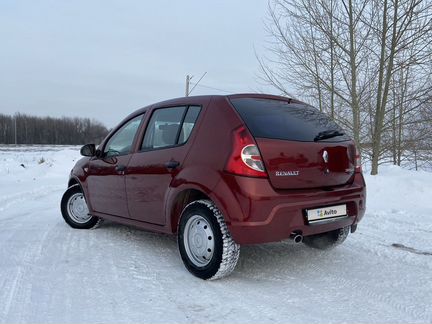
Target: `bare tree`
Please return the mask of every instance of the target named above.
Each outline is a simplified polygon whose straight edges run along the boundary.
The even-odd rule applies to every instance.
[[[310,98],[318,98],[318,105],[322,111],[328,112],[331,117],[337,120],[352,132],[354,140],[360,145],[360,133],[361,125],[360,102],[359,75],[358,71],[366,62],[366,47],[371,27],[360,18],[366,16],[368,1],[355,3],[351,0],[341,2],[320,0],[316,1],[310,0],[275,0],[269,6],[269,14],[270,18],[266,26],[269,33],[274,41],[270,45],[270,51],[276,59],[270,60],[261,59],[260,64],[263,80],[279,89],[282,93],[287,94],[285,84],[293,84],[298,93],[307,90]]]
[[[393,162],[400,164],[407,143],[409,123],[422,123],[415,116],[427,103],[427,94],[430,89],[430,83],[422,72],[431,66],[432,51],[431,47],[432,37],[431,2],[423,0],[336,0],[274,0],[269,3],[269,18],[265,25],[271,40],[268,47],[270,55],[259,59],[262,80],[278,89],[283,94],[290,96],[290,92],[300,93],[300,98],[318,106],[320,110],[327,113],[351,132],[354,140],[365,156],[370,158],[372,166],[371,174],[377,174],[379,165],[391,152]]]
[[[387,106],[389,99],[389,94],[392,81],[392,77],[396,70],[395,59],[403,53],[409,47],[412,53],[413,57],[423,56],[423,49],[428,48],[430,54],[430,44],[432,35],[431,4],[420,0],[384,0],[376,3],[378,13],[382,7],[381,19],[371,23],[380,39],[380,45],[378,83],[374,121],[374,127],[372,137],[372,167],[371,174],[377,174],[379,161],[382,150],[381,143]],[[422,44],[417,41],[422,39]]]

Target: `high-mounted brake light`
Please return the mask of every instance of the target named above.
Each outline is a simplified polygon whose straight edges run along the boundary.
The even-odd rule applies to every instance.
[[[356,173],[360,173],[362,172],[361,157],[359,150],[356,147],[355,160],[355,171]]]
[[[225,168],[226,171],[234,174],[253,177],[267,177],[267,173],[265,170],[262,158],[257,146],[253,138],[245,127],[242,126],[233,132],[233,142],[232,151]]]

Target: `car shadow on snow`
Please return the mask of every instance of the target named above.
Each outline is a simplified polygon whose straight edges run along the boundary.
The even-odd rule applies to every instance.
[[[242,246],[240,259],[235,273],[240,276],[249,277],[256,279],[264,279],[272,278],[276,280],[303,278],[309,276],[316,276],[318,270],[324,268],[331,270],[331,267],[340,268],[339,262],[343,262],[343,247],[339,246],[332,250],[322,251],[310,248],[301,243],[297,244],[287,239],[286,241],[256,245]]]
[[[315,275],[318,269],[324,267],[330,270],[331,267],[340,268],[340,263],[345,263],[347,254],[343,245],[329,251],[321,251],[307,247],[303,244],[297,244],[288,239],[287,241],[257,245],[247,245],[241,246],[240,258],[236,268],[231,277],[233,279],[251,279],[272,278],[277,281],[279,277],[285,279]],[[160,262],[170,265],[170,268],[183,268],[182,262],[179,256],[177,244],[175,235],[160,234],[106,221],[97,231],[100,240],[111,243],[116,249],[121,249],[120,253],[125,258],[129,258],[134,253],[156,265]]]

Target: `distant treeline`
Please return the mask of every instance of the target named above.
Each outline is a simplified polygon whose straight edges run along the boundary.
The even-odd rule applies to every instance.
[[[108,129],[100,122],[86,118],[73,118],[65,117],[59,118],[30,116],[25,114],[17,114],[13,116],[0,114],[0,144],[44,144],[75,145],[89,143],[98,143],[108,134]]]

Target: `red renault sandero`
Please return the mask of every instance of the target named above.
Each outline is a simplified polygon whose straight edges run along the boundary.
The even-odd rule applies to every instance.
[[[342,243],[355,229],[365,213],[366,187],[361,168],[360,157],[354,143],[336,123],[318,110],[300,101],[277,96],[257,94],[237,94],[225,96],[202,96],[178,98],[151,105],[132,113],[113,129],[99,146],[88,144],[81,148],[82,157],[71,171],[68,187],[61,201],[61,209],[64,220],[73,228],[84,229],[96,228],[105,219],[157,232],[176,234],[181,257],[187,269],[201,279],[216,279],[231,274],[238,260],[241,245],[273,242],[288,239],[319,249],[327,249]]]

